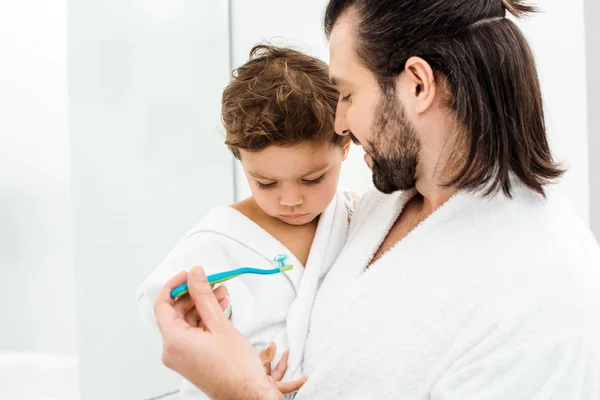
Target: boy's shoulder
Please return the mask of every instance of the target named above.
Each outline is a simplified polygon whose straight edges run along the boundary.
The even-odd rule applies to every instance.
[[[192,238],[202,238],[209,242],[214,242],[215,238],[234,229],[241,224],[246,223],[245,218],[236,210],[228,206],[219,206],[213,208],[206,214],[190,229],[186,233],[181,240],[182,242]]]

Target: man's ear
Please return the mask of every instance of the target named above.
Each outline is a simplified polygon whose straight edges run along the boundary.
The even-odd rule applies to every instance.
[[[437,94],[437,89],[434,72],[428,62],[419,57],[412,57],[407,60],[405,67],[406,76],[409,81],[410,87],[410,96],[409,100],[415,113],[420,114],[426,111],[433,103]]]

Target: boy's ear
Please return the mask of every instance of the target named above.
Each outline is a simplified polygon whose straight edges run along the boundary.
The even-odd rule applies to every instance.
[[[351,141],[347,141],[349,142],[344,146],[343,151],[343,156],[342,161],[346,160],[349,151],[352,143]]]

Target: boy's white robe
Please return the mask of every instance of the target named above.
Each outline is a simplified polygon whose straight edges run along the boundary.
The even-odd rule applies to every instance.
[[[168,280],[179,272],[199,265],[204,267],[208,275],[245,266],[270,270],[276,266],[272,259],[278,254],[288,254],[288,264],[295,266],[293,270],[275,275],[264,276],[254,275],[244,275],[226,282],[231,306],[231,322],[253,345],[258,352],[267,346],[270,341],[274,341],[279,349],[273,363],[277,363],[285,350],[290,350],[288,369],[284,381],[302,377],[302,360],[308,329],[308,322],[317,288],[344,245],[348,229],[348,198],[341,189],[327,208],[321,215],[306,267],[281,243],[247,217],[230,207],[218,207],[205,216],[175,247],[166,258],[143,283],[137,293],[139,306],[144,317],[150,325],[156,327],[153,305],[161,288]],[[184,381],[181,393],[183,400],[207,398],[191,384]]]
[[[520,185],[515,185],[512,200],[500,193],[486,199],[471,193],[459,192],[365,271],[366,267],[412,193],[399,193],[387,196],[373,191],[364,197],[355,211],[345,247],[320,288],[314,304],[303,369],[309,379],[295,399],[384,399],[437,400],[600,399],[600,250],[589,230],[558,195],[550,193],[547,200]]]

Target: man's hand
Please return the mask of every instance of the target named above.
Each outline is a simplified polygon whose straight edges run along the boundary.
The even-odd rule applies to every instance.
[[[183,314],[186,322],[191,326],[204,328],[204,326],[193,300],[189,294],[176,300],[174,307],[178,312]],[[224,286],[220,286],[212,291],[223,312],[225,311],[229,304],[229,299],[227,296],[227,288]]]
[[[260,360],[250,343],[230,324],[216,298],[202,268],[196,267],[189,274],[185,271],[172,278],[162,289],[155,304],[155,313],[163,341],[163,349],[162,360],[165,365],[177,372],[213,399],[238,399],[242,400],[269,399],[282,399],[281,394],[266,375]],[[187,280],[191,299],[199,317],[202,327],[192,317],[186,317],[190,305],[171,299],[170,292]]]
[[[271,381],[282,394],[293,392],[298,390],[303,386],[307,379],[304,377],[297,380],[283,383],[281,381],[287,369],[287,365],[289,353],[289,350],[285,351],[281,359],[274,370],[271,370],[271,363],[273,360],[277,351],[276,343],[270,342],[267,348],[262,350],[259,355],[261,362],[266,373]]]

